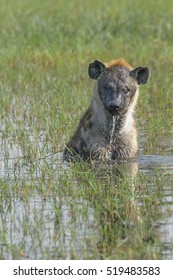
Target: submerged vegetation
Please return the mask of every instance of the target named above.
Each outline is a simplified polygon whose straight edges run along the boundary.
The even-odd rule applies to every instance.
[[[172,36],[173,6],[172,1],[128,1],[100,0],[94,1],[40,0],[36,1],[30,0],[1,0],[0,19],[0,121],[0,259],[149,259],[172,258],[173,238],[166,231],[173,226],[172,216],[173,212],[172,188],[173,176],[172,170],[173,162],[173,120],[172,116],[173,108],[172,90],[173,86],[173,51]],[[87,164],[82,162],[70,165],[62,162],[62,151],[73,132],[82,114],[90,102],[93,84],[87,74],[88,63],[96,58],[106,61],[122,56],[133,66],[148,66],[151,72],[150,80],[147,86],[141,89],[136,115],[139,132],[139,155],[135,161],[118,165],[114,162],[106,163],[102,162]]]

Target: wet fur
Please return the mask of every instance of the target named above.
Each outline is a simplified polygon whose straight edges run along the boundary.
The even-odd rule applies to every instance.
[[[82,158],[83,160],[92,159],[100,159],[104,160],[109,159],[125,159],[134,157],[136,154],[138,149],[137,136],[136,124],[133,116],[139,93],[138,87],[139,88],[137,81],[133,81],[135,88],[133,95],[130,100],[127,110],[124,112],[112,115],[105,107],[104,101],[100,92],[104,86],[106,78],[105,72],[103,70],[103,79],[101,75],[95,84],[93,97],[90,105],[81,119],[75,132],[66,146],[64,153],[64,160],[71,160],[75,158]],[[105,70],[108,71],[108,78],[110,81],[114,78],[114,74],[127,76],[133,68],[122,58],[104,64],[105,66]],[[112,137],[112,143],[110,146],[110,142],[113,125],[113,118],[115,121],[115,128]],[[135,71],[132,75],[137,75]],[[117,79],[117,84],[120,82]],[[100,86],[101,90],[98,89]]]

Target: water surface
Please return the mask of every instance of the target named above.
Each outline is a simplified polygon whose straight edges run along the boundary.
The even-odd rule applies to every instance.
[[[21,194],[12,196],[15,192],[13,186],[17,183],[22,189],[22,182],[29,185],[34,185],[36,190],[38,186],[45,186],[51,182],[58,184],[58,176],[64,172],[70,173],[70,165],[62,161],[62,153],[53,153],[50,145],[46,145],[46,152],[43,153],[46,141],[42,132],[40,138],[35,139],[33,135],[29,136],[32,144],[37,150],[38,156],[32,160],[26,156],[26,150],[17,143],[15,143],[1,134],[0,143],[0,180],[13,187],[10,195],[1,201],[1,217],[0,215],[1,232],[5,231],[5,236],[0,243],[1,258],[15,258],[14,251],[18,248],[22,247],[21,251],[18,249],[15,257],[26,258],[32,259],[47,258],[71,258],[73,251],[77,254],[77,258],[88,258],[88,256],[93,256],[99,241],[99,233],[98,229],[99,223],[95,210],[88,200],[67,195],[61,196],[47,196],[47,191],[45,199],[43,194],[32,190],[27,198],[22,198]],[[163,199],[159,206],[161,215],[152,225],[160,241],[162,259],[173,259],[173,174],[173,156],[164,141],[162,143],[167,151],[164,155],[157,150],[157,154],[148,155],[143,153],[146,141],[145,137],[140,149],[140,155],[130,165],[133,178],[139,173],[147,175],[149,186],[153,193],[157,192],[159,185],[157,185],[156,174],[164,178],[163,194]],[[106,176],[102,173],[102,180],[107,180]],[[127,169],[130,169],[129,163],[125,163]],[[77,181],[77,187],[80,188],[80,183]],[[115,170],[110,168],[111,173]],[[103,170],[107,169],[107,164]],[[40,227],[40,220],[42,225]]]

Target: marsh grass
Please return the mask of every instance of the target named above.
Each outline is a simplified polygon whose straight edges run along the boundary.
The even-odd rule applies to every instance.
[[[46,172],[47,178],[43,177],[37,180],[36,184],[23,181],[19,182],[12,181],[10,186],[8,182],[6,186],[2,181],[1,194],[1,209],[2,233],[1,257],[24,258],[72,258],[77,259],[82,258],[116,258],[130,259],[133,258],[156,258],[160,256],[156,249],[153,253],[156,239],[152,225],[159,218],[159,205],[163,198],[163,192],[161,186],[157,193],[153,192],[148,189],[145,176],[140,176],[133,187],[131,178],[117,176],[113,173],[106,173],[104,181],[98,177],[97,171],[90,167],[81,165],[73,167],[71,173],[68,172],[60,175],[51,174]]]
[[[134,66],[145,65],[151,69],[150,83],[141,89],[137,112],[137,126],[144,129],[146,137],[145,145],[140,148],[147,154],[172,154],[172,144],[171,140],[173,123],[172,114],[173,101],[172,96],[173,79],[172,8],[172,1],[155,1],[82,1],[57,1],[1,0],[0,19],[0,58],[1,62],[0,73],[0,142],[1,146],[0,157],[0,259],[7,259],[125,259],[161,259],[164,245],[160,240],[155,226],[162,216],[163,221],[172,210],[166,205],[162,214],[162,205],[165,198],[164,186],[168,184],[171,190],[172,174],[160,169],[147,173],[139,168],[139,173],[134,165],[116,166],[115,163],[92,165],[81,163],[69,165],[62,162],[62,152],[76,125],[91,99],[93,83],[87,76],[87,64],[96,58],[105,61],[122,56]]]

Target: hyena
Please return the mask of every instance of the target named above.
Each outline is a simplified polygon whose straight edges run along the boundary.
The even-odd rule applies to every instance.
[[[81,119],[75,132],[66,146],[64,153],[64,160],[70,160],[76,157],[81,158],[84,160],[91,159],[110,159],[115,160],[131,158],[136,155],[138,149],[136,123],[133,116],[139,93],[139,86],[147,83],[149,76],[149,69],[146,67],[138,67],[134,69],[122,58],[111,61],[107,63],[103,63],[97,60],[89,64],[88,71],[90,78],[96,80],[93,97],[90,105]]]

